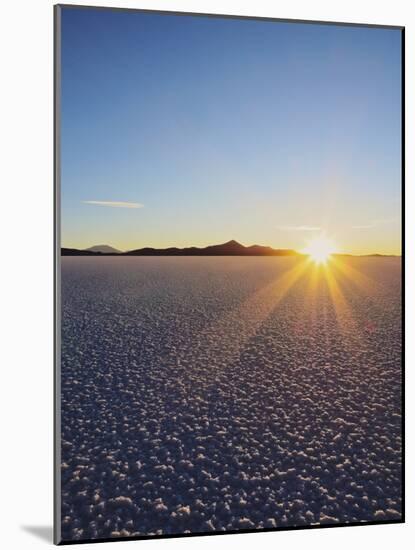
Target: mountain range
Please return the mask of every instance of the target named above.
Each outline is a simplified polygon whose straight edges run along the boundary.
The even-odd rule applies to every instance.
[[[188,247],[184,248],[172,247],[161,249],[146,247],[123,252],[109,245],[96,245],[85,249],[65,248],[61,248],[61,255],[64,256],[297,256],[301,257],[305,255],[292,249],[277,249],[267,246],[258,245],[244,246],[235,240],[231,240],[222,244],[212,245],[205,247]],[[361,255],[361,257],[399,257],[394,255],[374,253]],[[355,256],[351,254],[333,253],[332,256],[340,257]]]
[[[85,249],[61,248],[61,256],[77,256],[94,255],[105,256],[109,255],[130,256],[295,256],[301,254],[291,249],[275,249],[271,247],[258,245],[245,246],[234,240],[231,240],[226,243],[204,247],[191,247],[183,248],[171,247],[163,249],[148,247],[132,250],[125,252],[121,252],[114,248],[107,245],[98,245]]]

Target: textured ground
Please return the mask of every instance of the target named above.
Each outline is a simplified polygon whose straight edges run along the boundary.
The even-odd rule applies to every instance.
[[[329,268],[316,268],[296,258],[62,258],[62,539],[74,539],[216,531],[397,519],[401,516],[401,314],[400,291],[401,267],[399,258],[354,258],[332,261]]]

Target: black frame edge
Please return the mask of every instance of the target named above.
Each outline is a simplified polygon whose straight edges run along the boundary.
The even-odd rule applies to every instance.
[[[405,315],[405,292],[406,270],[405,231],[405,223],[406,219],[405,206],[405,179],[406,175],[405,168],[405,149],[406,145],[405,128],[405,32],[405,28],[402,28],[401,33],[401,244],[402,264],[401,268],[402,292],[401,302],[402,330],[401,391],[402,419],[401,429],[402,439],[402,474],[401,478],[402,486],[402,522],[406,523],[406,490],[405,486],[406,480],[405,467],[406,439],[405,434],[406,427],[405,423],[406,407],[406,390],[405,386],[406,362],[405,337],[406,324]]]

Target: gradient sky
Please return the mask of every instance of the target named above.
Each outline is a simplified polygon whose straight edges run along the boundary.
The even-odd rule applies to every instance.
[[[146,246],[203,246],[235,239],[247,245],[256,243],[281,248],[303,249],[309,239],[322,232],[335,240],[340,251],[352,253],[401,253],[400,229],[401,191],[401,31],[392,29],[363,28],[141,13],[126,11],[62,8],[62,246],[83,248],[96,244],[108,244],[124,250]]]

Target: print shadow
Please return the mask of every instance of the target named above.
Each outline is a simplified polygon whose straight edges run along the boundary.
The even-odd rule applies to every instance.
[[[25,525],[20,527],[21,529],[44,541],[48,543],[53,543],[53,530],[52,526],[45,526],[31,525],[29,526]]]

